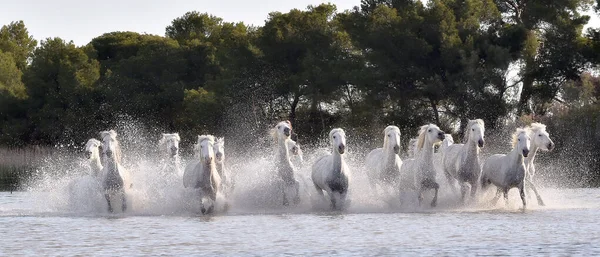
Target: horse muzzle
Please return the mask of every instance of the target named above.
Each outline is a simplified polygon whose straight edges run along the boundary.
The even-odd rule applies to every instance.
[[[479,148],[483,148],[484,146],[484,141],[485,140],[482,139],[478,140],[478,144]]]
[[[439,131],[437,136],[439,140],[444,140],[445,138],[445,132],[441,131]]]
[[[528,157],[529,151],[528,149],[524,149],[523,151],[523,155],[524,157]]]
[[[399,154],[400,148],[398,145],[395,145],[393,148],[395,154]]]
[[[289,137],[290,136],[290,132],[291,132],[289,128],[284,128],[284,132],[283,130],[285,136]]]
[[[216,153],[215,156],[216,161],[220,162],[220,160],[221,162],[223,158],[223,154],[221,153]]]
[[[339,146],[338,147],[338,151],[340,154],[344,154],[345,152],[345,145],[341,145]]]
[[[549,143],[547,147],[549,151],[552,151],[554,149],[555,145],[552,141],[551,143]]]

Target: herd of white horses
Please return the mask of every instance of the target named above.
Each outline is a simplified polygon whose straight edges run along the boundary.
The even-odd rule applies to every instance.
[[[480,150],[484,145],[485,128],[482,119],[470,120],[465,128],[463,143],[456,144],[451,136],[433,124],[422,125],[418,130],[418,137],[410,140],[407,160],[400,159],[400,129],[396,126],[387,126],[383,131],[383,146],[368,152],[364,165],[371,187],[391,195],[401,195],[408,191],[417,192],[419,205],[424,199],[424,192],[433,189],[432,207],[436,206],[440,187],[435,174],[444,173],[452,190],[456,192],[454,185],[458,182],[463,202],[476,197],[479,189],[486,189],[491,183],[498,189],[493,204],[502,196],[508,201],[508,191],[512,188],[518,188],[524,209],[526,208],[525,188],[529,188],[535,193],[539,205],[545,205],[532,180],[535,174],[534,158],[538,150],[550,151],[555,147],[544,124],[535,123],[523,128],[517,128],[512,135],[512,149],[509,153],[492,155],[480,162]],[[179,134],[163,134],[159,143],[166,159],[162,170],[180,175],[184,187],[190,190],[196,190],[200,197],[200,209],[203,214],[213,212],[218,193],[227,198],[234,192],[235,182],[225,164],[224,138],[216,138],[211,135],[199,135],[194,146],[194,157],[182,170],[179,158]],[[343,129],[335,128],[330,131],[331,152],[317,158],[311,166],[311,179],[317,194],[330,204],[333,211],[347,208],[347,196],[350,185],[351,173],[344,157],[346,150],[346,136]],[[121,164],[121,151],[115,130],[99,132],[100,140],[90,138],[85,148],[89,155],[89,163],[94,176],[99,179],[107,202],[109,212],[114,212],[110,199],[121,198],[121,211],[125,211],[127,207],[126,187],[134,187],[128,174]],[[282,206],[297,205],[300,201],[300,184],[296,178],[297,168],[293,161],[294,157],[302,159],[302,152],[299,145],[291,139],[292,127],[290,121],[282,121],[270,130],[276,145],[274,164],[281,186]],[[434,150],[439,145],[438,152]]]

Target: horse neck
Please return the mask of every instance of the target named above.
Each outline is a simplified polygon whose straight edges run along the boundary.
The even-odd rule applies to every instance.
[[[202,161],[203,173],[202,175],[204,179],[203,181],[215,181],[216,172],[213,172],[213,170],[216,170],[215,163],[216,162],[212,161],[209,163]]]
[[[433,142],[432,142],[428,139],[426,139],[423,145],[423,147],[420,151],[419,154],[419,158],[424,161],[421,161],[424,163],[433,165],[433,153],[434,151]]]
[[[289,152],[287,146],[285,138],[284,140],[279,139],[278,141],[279,149],[278,147],[277,161],[281,164],[288,165],[291,167]]]
[[[388,168],[386,167],[394,166],[398,163],[395,162],[397,161],[396,154],[393,150],[394,149],[390,149],[389,145],[384,145],[383,152],[385,160],[384,161],[384,167]]]
[[[96,155],[96,153],[90,162],[90,165],[95,172],[96,172],[102,169],[103,167],[101,163],[101,161],[99,155]]]
[[[118,166],[119,162],[117,161],[115,156],[110,157],[112,158],[106,158],[106,161],[104,167],[108,168],[108,173],[111,174],[118,174]]]
[[[465,151],[468,155],[469,156],[477,156],[479,153],[479,148],[476,141],[469,138],[469,139],[465,144]]]
[[[334,149],[332,154],[333,160],[333,171],[332,175],[335,176],[333,177],[341,175],[342,171],[342,155]]]
[[[524,161],[525,159],[521,153],[520,152],[521,150],[516,147],[509,153],[510,160],[515,160],[514,165],[518,166],[521,165],[521,166],[524,165]],[[518,169],[514,169],[515,171]]]
[[[526,167],[528,167],[532,166],[537,152],[539,148],[538,147],[536,144],[531,144],[531,148],[529,154],[527,155],[529,156],[524,158],[524,161],[526,165]]]

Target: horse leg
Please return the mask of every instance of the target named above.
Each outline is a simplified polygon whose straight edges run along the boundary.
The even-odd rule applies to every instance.
[[[504,198],[505,202],[505,205],[508,205],[508,195],[509,189],[507,188],[505,189],[503,189]]]
[[[462,199],[461,197],[463,203],[467,202],[466,201],[466,195],[468,190],[464,182],[460,185],[461,187],[461,195]]]
[[[331,206],[332,210],[337,210],[338,205],[337,204],[337,196],[339,196],[339,193],[335,192],[331,192],[330,197],[331,202]]]
[[[289,202],[287,198],[286,187],[285,183],[286,182],[282,183],[281,187],[283,199],[283,203],[282,201],[283,206],[289,206]]]
[[[444,172],[448,182],[448,186],[449,186],[452,192],[452,193],[456,195],[458,192],[457,193],[457,188],[455,186],[455,180],[449,172]]]
[[[523,210],[527,209],[526,208],[526,199],[525,194],[524,183],[521,183],[519,187],[520,196],[522,200],[523,204]]]
[[[121,193],[120,191],[122,202],[122,212],[124,213],[126,211],[127,207],[127,200],[126,195],[124,189],[121,189]]]
[[[107,191],[105,194],[105,197],[107,201],[108,206],[108,210],[111,214],[113,211],[110,201],[110,195]]]
[[[498,188],[497,187],[497,191],[495,196],[492,200],[492,204],[495,205],[497,204],[497,202],[499,199],[502,192],[502,189]]]
[[[299,186],[299,182],[295,180],[293,186],[294,184],[295,194],[295,195],[293,199],[293,203],[296,205],[300,203]]]
[[[546,206],[545,205],[540,195],[532,181],[528,179],[525,180],[529,186],[533,191],[536,196],[538,203],[538,205],[542,206]]]
[[[434,196],[431,203],[431,207],[436,207],[437,205],[438,194],[439,188],[439,184],[435,182],[432,182],[432,185],[431,185],[435,192],[434,191]]]

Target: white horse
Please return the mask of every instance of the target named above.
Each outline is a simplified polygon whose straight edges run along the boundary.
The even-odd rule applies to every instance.
[[[535,170],[534,161],[538,149],[545,151],[552,151],[555,146],[553,142],[550,138],[545,125],[540,123],[532,123],[528,128],[530,129],[531,147],[529,155],[525,159],[525,163],[527,170],[525,180],[526,186],[531,188],[536,196],[539,206],[544,206],[545,205],[536,187],[533,182],[533,178],[535,174]]]
[[[103,166],[101,162],[100,153],[99,147],[103,144],[101,142],[96,139],[93,138],[88,140],[85,146],[85,149],[90,167],[91,171],[91,175],[96,178],[98,178],[101,174],[101,173]]]
[[[111,204],[111,198],[116,195],[121,197],[122,203],[122,211],[125,212],[127,207],[127,200],[125,192],[126,178],[126,170],[121,165],[121,151],[118,140],[116,139],[117,133],[113,130],[105,131],[100,132],[100,137],[102,140],[102,152],[104,159],[104,163],[102,171],[102,187],[105,192],[105,197],[108,204],[108,212],[114,212]]]
[[[161,147],[163,152],[164,163],[162,171],[168,174],[171,173],[175,174],[180,175],[181,171],[181,164],[179,154],[179,147],[180,137],[178,133],[168,134],[163,133],[162,137],[159,141],[159,147]]]
[[[183,184],[185,188],[191,188],[199,190],[201,201],[201,212],[204,214],[211,213],[214,209],[218,192],[219,194],[221,183],[221,179],[216,169],[214,149],[215,140],[212,135],[202,135],[198,137],[197,143],[199,150],[199,158],[190,162],[186,165],[183,177]],[[207,208],[205,203],[208,199],[211,201],[208,208]]]
[[[283,203],[284,206],[288,206],[290,198],[294,204],[298,204],[300,202],[299,189],[299,183],[294,176],[295,170],[290,160],[290,156],[288,148],[288,140],[291,140],[290,137],[292,131],[292,127],[290,121],[281,121],[270,131],[277,143],[277,149],[275,159],[277,172],[283,183],[282,189]]]
[[[321,157],[312,165],[312,179],[318,194],[324,197],[323,191],[326,191],[330,199],[332,209],[336,210],[345,208],[349,182],[350,180],[350,171],[343,157],[346,146],[345,132],[339,128],[335,128],[330,131],[329,136],[332,146],[332,153]]]
[[[299,144],[295,141],[291,139],[286,141],[286,142],[290,155],[291,153],[290,160],[294,165],[296,167],[301,167],[303,162],[303,154]]]
[[[511,188],[518,187],[523,204],[523,209],[526,209],[526,203],[524,185],[525,174],[527,172],[524,160],[528,155],[530,151],[530,144],[529,129],[517,128],[512,137],[512,151],[507,154],[495,154],[487,158],[484,163],[481,176],[481,184],[483,188],[490,184],[494,184],[497,188],[497,193],[493,201],[493,203],[497,202],[501,192],[503,192],[506,203],[508,202],[508,192]]]
[[[433,124],[420,126],[417,147],[418,154],[416,158],[405,160],[401,168],[403,187],[418,189],[418,198],[420,205],[423,199],[423,194],[425,190],[433,189],[435,192],[431,204],[432,208],[436,206],[438,197],[439,185],[436,181],[436,171],[433,162],[434,145],[445,138],[444,131],[440,130],[439,127]]]
[[[382,148],[377,148],[369,152],[365,160],[367,172],[371,186],[374,186],[380,184],[397,191],[400,178],[400,168],[402,164],[402,161],[398,154],[400,150],[400,129],[396,126],[387,126],[383,131],[383,135],[384,139]]]
[[[229,195],[233,190],[234,186],[234,182],[231,176],[229,176],[228,171],[225,167],[225,162],[224,137],[220,137],[215,140],[214,148],[216,168],[218,173],[221,178],[221,188],[225,195]]]
[[[436,168],[436,172],[439,172],[439,174],[443,174],[444,173],[443,166],[443,157],[445,153],[450,145],[454,144],[454,142],[453,138],[451,134],[445,134],[445,138],[444,139],[440,145],[437,152],[434,153],[434,167]]]
[[[453,144],[447,147],[443,156],[443,169],[451,188],[454,183],[454,178],[458,181],[461,187],[461,193],[463,201],[467,199],[465,197],[468,190],[466,183],[470,184],[471,197],[474,197],[477,189],[481,168],[479,157],[479,151],[484,145],[484,136],[485,128],[483,120],[479,119],[474,120],[469,120],[465,129],[464,144]]]

